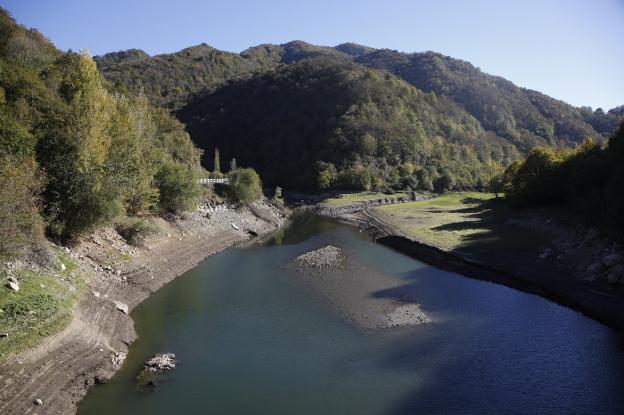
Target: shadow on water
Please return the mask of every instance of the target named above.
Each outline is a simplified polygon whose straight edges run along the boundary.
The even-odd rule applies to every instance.
[[[469,279],[429,267],[403,274],[404,284],[370,294],[375,298],[401,298],[403,302],[417,303],[433,316],[434,324],[420,331],[406,334],[384,358],[382,363],[393,370],[428,368],[430,380],[415,387],[393,406],[391,414],[555,414],[620,413],[624,408],[624,395],[616,392],[624,383],[624,359],[612,331],[577,313],[536,296],[518,292],[510,288],[487,282],[472,283]]]

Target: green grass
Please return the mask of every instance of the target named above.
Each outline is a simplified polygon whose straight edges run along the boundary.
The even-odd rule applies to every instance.
[[[0,362],[4,361],[10,355],[24,350],[37,344],[44,338],[60,331],[68,325],[71,320],[74,307],[87,286],[81,276],[76,273],[76,264],[67,257],[62,251],[55,249],[55,255],[59,262],[55,267],[57,275],[38,273],[28,270],[19,270],[14,273],[19,282],[20,288],[18,292],[14,292],[3,285],[0,289],[0,331],[9,333],[9,337],[0,339]],[[64,271],[59,263],[66,265]]]
[[[330,207],[334,207],[345,206],[353,203],[384,198],[396,198],[406,196],[408,192],[397,192],[391,195],[389,195],[379,192],[360,192],[356,193],[347,193],[342,195],[342,197],[330,198],[326,199],[320,203],[323,205]]]
[[[495,200],[493,194],[473,192],[461,192],[448,194],[428,200],[380,206],[373,209],[371,213],[397,228],[411,238],[448,250],[457,250],[480,254],[484,253],[506,255],[515,252],[533,251],[548,241],[550,236],[538,232],[505,224],[513,213],[502,200]]]

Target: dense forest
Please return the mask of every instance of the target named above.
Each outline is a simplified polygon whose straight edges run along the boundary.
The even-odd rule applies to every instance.
[[[180,119],[187,123],[193,140],[208,152],[218,145],[227,157],[237,156],[244,163],[258,168],[268,182],[308,188],[325,188],[325,184],[318,185],[318,173],[331,178],[331,187],[345,187],[349,181],[339,179],[341,171],[357,166],[360,173],[371,176],[371,187],[395,187],[407,184],[428,188],[436,178],[455,188],[480,187],[486,177],[537,146],[560,148],[574,146],[589,138],[601,143],[614,132],[621,118],[620,110],[576,108],[538,92],[521,88],[502,78],[485,74],[469,63],[431,52],[409,54],[348,43],[331,48],[295,41],[280,45],[259,45],[237,54],[219,51],[203,44],[175,53],[151,57],[140,51],[118,52],[95,58],[102,73],[122,90],[144,91],[153,102],[176,110]],[[371,131],[367,139],[376,149],[360,151],[357,144],[366,128]],[[391,151],[379,143],[395,143],[400,141],[413,148],[408,151]],[[407,88],[412,85],[413,97],[407,99],[400,90]],[[422,172],[404,177],[406,171]]]
[[[556,150],[551,148],[537,147],[533,149],[525,160],[518,160],[511,164],[503,174],[494,177],[490,185],[491,190],[504,194],[511,204],[518,207],[529,207],[555,205],[573,206],[588,217],[592,222],[613,225],[620,233],[624,228],[624,144],[624,121],[616,134],[611,137],[606,146],[589,140],[574,148]]]
[[[5,10],[0,10],[0,180],[1,184],[0,197],[0,256],[8,256],[42,239],[44,232],[54,238],[71,238],[85,230],[123,215],[135,216],[150,212],[181,209],[192,206],[201,189],[194,178],[200,171],[200,152],[193,144],[181,124],[166,111],[149,104],[147,98],[140,94],[124,95],[114,92],[98,71],[95,63],[87,53],[61,52],[38,32],[18,25]]]
[[[448,99],[420,91],[389,73],[368,69],[356,64],[327,57],[318,57],[303,60],[246,80],[234,82],[184,107],[179,113],[197,143],[204,148],[218,147],[225,159],[235,157],[240,164],[258,168],[266,184],[282,185],[287,188],[324,189],[331,187],[351,189],[424,188],[433,190],[436,180],[443,176],[449,180],[445,188],[464,188],[484,185],[503,166],[518,158],[519,154],[512,144],[501,138],[484,131],[477,120]]]

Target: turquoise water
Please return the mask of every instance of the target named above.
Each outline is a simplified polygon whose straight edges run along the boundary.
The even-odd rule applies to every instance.
[[[80,404],[79,414],[399,414],[624,414],[624,358],[614,332],[580,314],[534,296],[498,285],[443,272],[372,242],[353,228],[317,217],[302,217],[264,242],[233,248],[208,259],[154,294],[132,313],[140,339],[131,347],[125,366],[108,384],[95,387]],[[344,322],[323,301],[306,290],[283,264],[296,255],[330,243],[341,247],[369,266],[396,277],[396,287],[369,295],[378,297],[413,296],[437,322],[427,327],[403,328],[363,332]],[[180,365],[152,392],[141,391],[134,380],[143,362],[157,352],[175,352]]]

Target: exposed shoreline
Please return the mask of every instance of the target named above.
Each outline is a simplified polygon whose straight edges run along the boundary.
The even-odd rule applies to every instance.
[[[118,353],[127,353],[129,347],[137,338],[132,318],[116,308],[115,301],[128,305],[128,313],[162,286],[191,269],[208,257],[240,243],[248,241],[251,233],[262,236],[271,232],[283,224],[285,218],[268,204],[259,203],[251,208],[242,208],[236,211],[225,206],[210,213],[213,218],[207,219],[206,212],[196,212],[171,223],[166,232],[144,248],[133,249],[136,253],[130,261],[119,265],[119,272],[106,271],[106,267],[89,253],[90,244],[96,253],[104,250],[106,242],[101,238],[82,243],[75,254],[80,265],[89,276],[87,283],[89,288],[76,308],[71,323],[61,332],[49,337],[35,347],[12,357],[0,366],[0,414],[68,414],[76,412],[78,403],[96,382],[109,380],[122,365],[113,358]],[[34,405],[34,399],[42,399],[42,406]],[[116,239],[111,246],[119,246],[120,242]],[[239,229],[232,226],[233,221]]]
[[[381,298],[369,295],[373,292],[379,292],[395,288],[399,282],[398,278],[364,264],[353,253],[334,246],[326,246],[305,253],[293,259],[290,265],[296,272],[297,278],[312,294],[339,314],[349,323],[365,331],[403,327],[423,326],[432,323],[432,319],[420,305],[417,299],[407,293],[390,298]]]
[[[621,297],[610,296],[594,289],[591,282],[566,279],[559,275],[540,276],[539,280],[529,273],[525,275],[518,275],[499,269],[493,265],[467,258],[457,252],[444,250],[439,247],[408,237],[398,229],[371,214],[365,208],[354,212],[340,212],[332,216],[342,221],[359,227],[368,232],[375,241],[414,258],[440,269],[457,273],[468,277],[502,284],[521,291],[538,295],[563,306],[573,309],[619,332],[624,332],[624,302]]]

